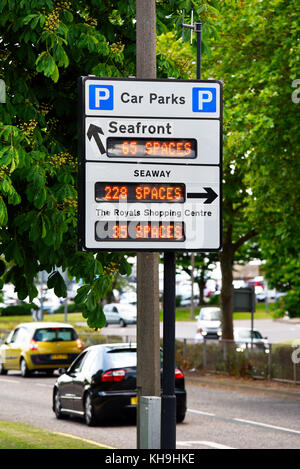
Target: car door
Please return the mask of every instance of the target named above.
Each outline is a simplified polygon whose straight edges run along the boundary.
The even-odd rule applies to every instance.
[[[111,324],[112,322],[111,313],[111,309],[112,309],[111,305],[105,305],[104,310],[103,310],[105,315],[107,324]]]
[[[84,395],[85,391],[90,389],[92,372],[97,361],[98,350],[91,350],[87,352],[84,360],[76,373],[73,377],[73,389],[74,395],[73,399],[74,411],[79,412],[84,412]]]
[[[73,363],[67,371],[60,380],[59,385],[60,399],[62,408],[69,410],[74,411],[74,398],[75,394],[74,389],[74,378],[77,374],[86,356],[86,352],[83,352]]]
[[[120,320],[120,315],[117,307],[115,306],[113,306],[112,309],[112,320],[114,324],[118,324]]]
[[[12,363],[10,349],[12,338],[16,331],[16,329],[15,329],[9,334],[1,348],[1,360],[4,365],[6,369],[11,369],[11,365]]]
[[[4,365],[6,369],[19,369],[20,358],[22,345],[22,337],[24,336],[23,332],[24,332],[22,327],[17,327],[13,332],[11,336],[7,339],[4,354]]]

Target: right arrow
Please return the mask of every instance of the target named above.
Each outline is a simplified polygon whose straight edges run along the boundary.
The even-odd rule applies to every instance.
[[[99,150],[102,153],[100,154],[104,154],[106,151],[104,147],[100,137],[99,134],[104,135],[102,130],[103,129],[93,124],[90,124],[87,134],[88,139],[89,139],[90,141],[93,136],[95,140]]]
[[[207,199],[203,202],[206,204],[211,204],[218,196],[212,188],[208,187],[204,187],[205,193],[187,193],[187,198],[202,198]]]

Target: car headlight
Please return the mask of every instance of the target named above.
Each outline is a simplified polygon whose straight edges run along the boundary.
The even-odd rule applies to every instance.
[[[237,352],[244,352],[247,347],[245,343],[241,343],[243,344],[239,344],[239,345],[236,349]]]
[[[218,330],[217,333],[218,336],[222,336],[222,331]]]

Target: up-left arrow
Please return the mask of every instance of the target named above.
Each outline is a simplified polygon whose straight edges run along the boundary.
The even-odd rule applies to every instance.
[[[104,146],[102,142],[99,134],[104,135],[102,128],[99,127],[93,124],[90,124],[87,134],[88,139],[91,140],[93,136],[95,140],[99,150],[101,154],[104,154],[106,151]]]

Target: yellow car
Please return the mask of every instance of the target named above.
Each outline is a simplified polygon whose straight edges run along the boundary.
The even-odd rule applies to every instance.
[[[30,375],[33,371],[45,371],[50,374],[57,368],[67,368],[82,350],[82,344],[74,328],[69,324],[49,322],[20,323],[9,335],[4,343],[0,347],[0,374],[6,374],[8,370],[21,370],[21,374],[25,377]]]

